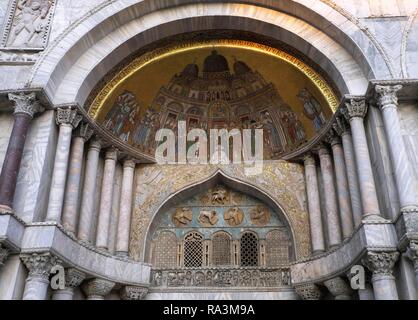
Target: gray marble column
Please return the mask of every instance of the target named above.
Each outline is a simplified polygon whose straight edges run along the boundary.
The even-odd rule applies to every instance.
[[[372,272],[372,282],[374,295],[376,300],[398,300],[398,294],[395,279],[393,275],[393,271],[395,264],[399,257],[399,252],[395,251],[391,252],[379,252],[369,251],[366,256],[363,260],[363,264]]]
[[[351,300],[352,296],[352,291],[348,284],[340,277],[336,277],[336,278],[331,279],[324,282],[324,284],[333,296],[335,300]]]
[[[319,156],[323,183],[325,202],[325,206],[327,221],[328,238],[329,244],[329,248],[337,247],[342,241],[341,229],[340,224],[338,210],[337,198],[334,181],[333,166],[331,157],[330,152],[326,146],[321,145],[318,152]]]
[[[410,241],[409,245],[406,252],[406,256],[413,262],[414,269],[416,281],[416,285],[418,289],[418,240],[412,241]]]
[[[69,108],[58,108],[56,116],[56,122],[59,127],[59,133],[56,151],[50,191],[46,221],[50,221],[61,222],[62,209],[63,207],[68,165],[72,135],[72,131],[76,128],[82,119],[81,115],[77,114],[77,110]]]
[[[306,300],[320,300],[320,299],[322,295],[321,291],[317,285],[310,283],[305,283],[307,284],[296,285],[295,288],[296,293],[298,294],[301,299]]]
[[[397,92],[403,88],[399,85],[393,86],[384,86],[376,85],[375,90],[377,94],[377,98],[378,104],[382,111],[385,130],[390,148],[391,157],[395,173],[395,177],[402,211],[413,209],[418,213],[418,186],[412,166],[409,160],[403,137],[401,131],[401,127],[397,107],[398,109],[398,103]]]
[[[108,250],[109,229],[111,216],[113,193],[113,189],[115,182],[115,176],[117,157],[117,149],[112,148],[106,152],[102,185],[100,205],[98,222],[96,238],[96,245],[99,249]]]
[[[358,177],[355,160],[354,148],[351,134],[350,130],[349,125],[342,117],[337,117],[335,122],[333,126],[334,130],[340,135],[342,140],[343,146],[344,157],[349,188],[350,197],[353,216],[354,222],[354,227],[360,226],[362,219],[363,215],[363,211],[361,203],[361,198]]]
[[[65,289],[62,289],[54,291],[52,296],[52,300],[73,300],[74,293],[74,289],[80,286],[81,284],[84,280],[86,276],[86,274],[80,271],[73,268],[70,268],[65,271]]]
[[[7,248],[2,244],[0,242],[0,272],[8,257],[10,252],[8,248]]]
[[[91,138],[93,131],[89,125],[83,122],[77,129],[74,136],[72,144],[69,165],[67,183],[64,204],[62,222],[63,228],[75,235],[79,211],[80,186],[84,157],[84,151],[85,143]]]
[[[82,289],[86,295],[87,296],[87,300],[104,300],[106,296],[110,294],[111,290],[115,287],[115,283],[112,282],[107,280],[96,278],[98,279],[93,279],[86,282],[82,285]]]
[[[101,144],[99,140],[95,139],[90,142],[87,156],[85,173],[84,176],[84,183],[82,191],[82,197],[80,211],[80,217],[78,225],[78,238],[83,241],[87,242],[91,242],[91,233],[94,211],[94,205],[96,186],[96,181],[98,169],[99,161],[99,157],[101,148]]]
[[[379,207],[376,189],[366,136],[364,124],[364,118],[367,113],[367,106],[364,99],[352,99],[350,103],[346,103],[346,108],[342,109],[343,114],[350,123],[356,160],[359,182],[364,219],[382,220]]]
[[[123,168],[123,176],[121,192],[120,205],[120,210],[118,224],[116,244],[116,254],[120,256],[127,256],[129,251],[129,243],[130,229],[132,208],[133,190],[133,185],[135,166],[135,162],[130,159],[124,161]]]
[[[364,289],[360,289],[358,290],[358,294],[359,300],[367,300],[365,301],[371,300],[375,300],[374,295],[373,289],[371,284],[367,282],[365,283],[365,287]]]
[[[354,229],[353,214],[351,209],[351,205],[348,181],[346,173],[346,168],[343,149],[342,144],[340,137],[332,133],[328,137],[330,143],[332,148],[336,180],[338,196],[339,209],[341,226],[343,238],[345,239],[349,238],[352,234]]]
[[[315,159],[312,154],[307,154],[304,159],[305,175],[307,191],[309,213],[309,217],[310,225],[313,254],[319,254],[325,252],[325,245],[321,214],[321,210],[319,190],[317,176],[316,163]]]
[[[147,294],[148,294],[149,288],[147,287],[130,286],[126,286],[121,289],[120,295],[122,300],[144,300]]]
[[[39,254],[35,253],[33,254],[25,254],[21,255],[21,259],[27,268],[29,272],[26,282],[24,291],[23,296],[23,300],[45,300],[47,296],[48,287],[50,283],[49,281],[49,277],[52,267],[56,265],[61,263],[57,258],[53,256],[49,253]]]

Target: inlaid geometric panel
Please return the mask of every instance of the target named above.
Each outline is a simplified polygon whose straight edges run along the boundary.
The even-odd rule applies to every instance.
[[[266,263],[268,267],[274,267],[290,263],[289,262],[289,251],[290,243],[288,238],[286,234],[283,230],[273,230],[267,234],[266,239]]]
[[[177,239],[175,234],[171,232],[165,231],[160,233],[158,237],[154,243],[154,255],[153,253],[155,267],[163,269],[166,268],[175,268],[177,265],[177,259],[176,255],[177,251]]]
[[[223,232],[219,232],[214,235],[212,239],[212,264],[215,266],[227,266],[231,265],[231,239],[229,235]]]
[[[203,236],[196,232],[192,232],[185,236],[184,247],[184,267],[191,268],[202,267],[203,263]]]
[[[241,260],[241,266],[244,267],[254,267],[258,266],[258,238],[252,233],[247,232],[242,235],[241,240],[240,246]]]

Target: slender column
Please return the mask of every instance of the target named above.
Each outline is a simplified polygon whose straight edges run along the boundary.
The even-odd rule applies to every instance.
[[[126,286],[122,288],[120,295],[122,300],[144,300],[149,290],[147,287],[130,286]]]
[[[363,289],[359,289],[358,292],[359,300],[375,300],[372,285],[368,282],[365,283],[365,288]]]
[[[52,296],[52,300],[73,300],[74,293],[74,289],[80,286],[81,284],[84,280],[86,276],[84,273],[73,268],[70,268],[66,270],[65,279],[65,289],[55,290]]]
[[[366,135],[364,125],[364,118],[367,112],[367,107],[364,99],[357,100],[353,98],[350,103],[346,103],[346,109],[342,110],[343,114],[350,123],[352,134],[358,172],[359,182],[363,211],[363,217],[366,219],[382,219],[379,208],[377,194],[373,174]]]
[[[56,122],[59,127],[59,134],[56,152],[50,192],[46,220],[49,221],[61,222],[61,218],[64,198],[70,149],[72,135],[72,131],[76,128],[82,119],[81,115],[77,114],[77,110],[69,108],[64,109],[60,108],[57,111]]]
[[[336,278],[331,279],[324,282],[324,284],[332,295],[333,295],[335,300],[351,300],[352,291],[346,282],[340,277],[336,277]]]
[[[384,86],[376,85],[375,89],[378,97],[378,104],[382,111],[385,129],[389,144],[391,157],[394,169],[401,207],[401,211],[410,210],[408,209],[413,208],[415,212],[418,212],[418,184],[416,180],[412,166],[409,160],[401,131],[401,127],[397,109],[398,107],[398,103],[397,92],[403,88],[399,85],[393,86]]]
[[[5,246],[0,243],[0,272],[1,270],[1,269],[4,265],[9,255],[9,249],[5,247]]]
[[[320,199],[317,176],[316,163],[314,158],[311,154],[305,155],[304,161],[305,173],[307,190],[309,213],[310,222],[311,238],[313,250],[313,254],[317,254],[325,252],[325,246],[324,237],[321,214]]]
[[[82,196],[80,218],[78,228],[78,238],[83,241],[88,242],[90,241],[90,236],[92,225],[94,205],[94,201],[96,184],[96,179],[98,170],[99,158],[101,147],[100,140],[93,140],[89,146],[87,157],[86,166]]]
[[[123,167],[123,176],[121,192],[120,207],[119,219],[118,224],[116,246],[116,254],[120,256],[127,256],[129,249],[129,240],[131,219],[132,205],[132,197],[135,163],[133,160],[129,159],[125,161]]]
[[[36,113],[43,111],[41,104],[36,99],[36,93],[26,94],[22,93],[20,94],[9,94],[9,100],[14,101],[14,123],[8,146],[0,176],[0,212],[12,212],[14,195],[25,143],[30,123]]]
[[[349,238],[353,232],[354,228],[353,216],[351,208],[350,196],[347,177],[346,172],[346,167],[345,163],[344,156],[341,139],[336,135],[332,134],[327,138],[329,138],[332,149],[333,154],[337,188],[338,194],[338,198],[340,217],[342,232],[344,240],[345,239]]]
[[[47,296],[48,287],[50,282],[49,281],[49,277],[52,267],[56,265],[61,263],[57,258],[53,256],[49,253],[39,254],[35,253],[33,254],[25,254],[21,256],[23,262],[29,271],[29,274],[26,280],[26,282],[23,296],[23,300],[45,300]]]
[[[111,213],[112,205],[114,181],[116,168],[117,154],[117,149],[112,148],[106,152],[103,178],[99,215],[97,231],[96,240],[96,246],[101,249],[106,250],[108,249],[109,230]]]
[[[339,221],[337,199],[334,182],[333,167],[331,158],[329,150],[323,145],[321,145],[319,151],[320,162],[321,168],[324,192],[327,221],[328,236],[329,242],[329,247],[332,248],[339,245],[342,242],[341,229]]]
[[[82,288],[84,292],[87,296],[87,300],[104,300],[106,296],[110,294],[111,291],[115,285],[116,284],[107,280],[95,278],[87,282],[82,285]]]
[[[74,234],[76,232],[76,228],[79,210],[78,206],[79,204],[80,185],[83,165],[84,148],[85,142],[91,138],[93,131],[88,124],[82,123],[78,128],[73,139],[71,150],[67,183],[64,204],[62,222],[64,228],[68,231]]]
[[[320,290],[317,285],[310,283],[306,283],[308,284],[297,285],[295,286],[295,290],[298,295],[304,300],[320,300],[321,296],[322,295]]]
[[[333,127],[336,132],[340,135],[342,139],[344,156],[345,163],[350,195],[351,205],[353,215],[354,223],[354,228],[360,225],[362,220],[363,214],[359,184],[355,161],[354,149],[353,144],[352,137],[350,131],[349,126],[343,118],[337,116],[336,121]]]
[[[418,287],[418,241],[416,240],[410,242],[406,252],[406,256],[413,262],[415,274],[416,282],[417,289]]]
[[[363,264],[373,273],[372,278],[372,282],[374,294],[376,300],[398,300],[398,296],[395,278],[392,274],[393,272],[394,266],[399,257],[399,252],[395,251],[391,252],[375,252],[369,251],[366,256],[363,260]]]

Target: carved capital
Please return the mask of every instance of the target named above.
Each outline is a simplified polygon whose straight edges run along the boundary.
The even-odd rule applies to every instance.
[[[116,161],[118,157],[118,149],[117,149],[113,147],[112,147],[106,151],[105,156],[105,160],[111,160]]]
[[[92,149],[100,152],[100,151],[102,147],[102,141],[97,137],[93,137],[90,142],[89,146],[89,150],[91,150]]]
[[[11,93],[8,95],[9,99],[9,100],[13,101],[15,105],[14,108],[14,114],[23,114],[33,118],[36,113],[43,112],[44,109],[40,102],[36,99],[36,95],[37,94],[33,93],[26,94],[22,92],[23,93],[15,94]]]
[[[392,275],[393,270],[396,263],[399,257],[399,252],[395,251],[391,252],[380,252],[368,251],[366,257],[361,262],[375,275]]]
[[[296,293],[304,300],[320,300],[322,294],[321,291],[317,285],[313,284],[304,284],[300,285],[296,285],[295,288]]]
[[[92,136],[94,132],[92,128],[88,123],[83,122],[82,121],[75,132],[75,136],[78,137],[83,138],[85,142],[89,140]]]
[[[379,107],[383,110],[388,107],[395,107],[395,109],[398,105],[398,101],[397,92],[402,89],[402,85],[388,86],[386,86],[376,85],[375,89],[377,96],[377,100]]]
[[[415,240],[411,241],[408,247],[405,255],[408,258],[413,262],[415,271],[417,274],[418,270],[418,240]]]
[[[334,296],[336,300],[347,300],[351,299],[351,297],[352,291],[346,282],[340,277],[336,277],[336,278],[331,279],[324,282],[324,284],[332,295]]]
[[[0,242],[0,269],[5,263],[5,262],[7,259],[10,252],[8,248],[4,247]]]
[[[350,127],[346,120],[342,117],[341,116],[337,116],[334,123],[333,124],[333,128],[336,133],[340,136],[342,136],[345,134],[349,134],[350,132]]]
[[[348,121],[354,118],[363,118],[366,116],[368,108],[365,99],[351,99],[349,103],[348,101],[345,108],[341,109],[341,112],[347,120]]]
[[[66,287],[69,288],[74,288],[79,287],[86,277],[86,274],[74,268],[70,268],[66,270],[66,279],[65,277],[66,283]]]
[[[135,161],[133,159],[129,158],[130,159],[126,159],[123,164],[124,169],[127,168],[135,169],[136,165]]]
[[[98,279],[93,279],[87,282],[82,285],[82,289],[89,299],[99,298],[103,298],[109,294],[115,285],[116,284],[112,282],[107,280],[96,278]]]
[[[316,166],[316,162],[314,156],[310,153],[306,153],[303,158],[304,162],[304,165],[307,166]]]
[[[149,289],[146,287],[130,286],[126,286],[121,289],[121,299],[124,300],[142,300],[145,298],[148,293]]]
[[[322,143],[320,143],[316,148],[316,149],[318,152],[318,154],[320,157],[330,155],[331,153],[330,149],[329,148],[326,144]]]
[[[77,110],[69,108],[58,108],[57,111],[56,117],[56,121],[57,125],[69,125],[73,127],[73,129],[77,128],[82,119],[82,116],[78,114]]]
[[[23,262],[29,271],[29,277],[36,277],[46,279],[49,277],[52,267],[56,265],[61,264],[61,261],[57,258],[49,253],[43,253],[41,254],[35,253],[31,254],[21,254],[21,258]]]

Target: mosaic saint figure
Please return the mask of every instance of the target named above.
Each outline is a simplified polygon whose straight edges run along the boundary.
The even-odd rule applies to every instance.
[[[263,126],[268,135],[270,144],[274,150],[283,150],[283,146],[279,135],[271,117],[269,111],[264,111],[266,112],[261,113],[261,123]]]
[[[310,119],[313,123],[316,131],[319,131],[323,127],[326,122],[326,119],[320,104],[306,88],[304,88],[299,92],[298,98],[303,102],[304,108],[304,113],[306,117]]]

